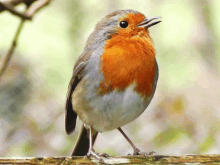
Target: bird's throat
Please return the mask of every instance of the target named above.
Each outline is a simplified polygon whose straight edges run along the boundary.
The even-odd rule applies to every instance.
[[[153,89],[153,85],[156,65],[155,60],[155,50],[151,38],[137,36],[129,39],[126,39],[119,35],[112,38],[106,42],[105,50],[103,54],[100,58],[101,58],[100,69],[103,72],[104,78],[100,85],[100,90],[102,94],[108,93],[110,91],[115,89],[119,90],[123,90],[130,85],[134,83],[136,84],[136,91],[141,94],[147,97],[151,95]]]

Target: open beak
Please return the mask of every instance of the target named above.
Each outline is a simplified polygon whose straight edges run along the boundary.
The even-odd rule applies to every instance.
[[[142,22],[137,25],[139,27],[148,28],[157,24],[161,22],[162,21],[152,21],[154,20],[162,18],[158,16],[154,16],[156,17],[151,17],[145,18]]]

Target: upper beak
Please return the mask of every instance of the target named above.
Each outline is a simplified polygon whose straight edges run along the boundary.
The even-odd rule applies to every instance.
[[[137,25],[139,27],[141,27],[148,28],[161,22],[162,21],[156,21],[152,22],[152,20],[159,19],[162,17],[156,16],[154,17],[145,18],[142,22]]]

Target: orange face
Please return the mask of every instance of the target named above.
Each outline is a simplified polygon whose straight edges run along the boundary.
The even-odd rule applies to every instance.
[[[124,28],[119,28],[117,32],[118,32],[119,35],[124,35],[122,36],[130,37],[138,34],[138,32],[143,31],[147,32],[147,29],[141,27],[137,27],[138,24],[142,22],[145,18],[145,16],[143,14],[139,13],[128,13],[128,14],[118,20],[119,25],[121,21],[125,21],[128,22],[128,27]]]
[[[127,28],[118,28],[117,32],[111,35],[110,39],[106,41],[106,44],[103,55],[101,57],[101,67],[100,69],[103,73],[105,80],[101,82],[100,87],[101,93],[105,94],[114,89],[119,90],[123,90],[130,85],[134,84],[136,87],[136,91],[142,95],[147,97],[151,95],[152,91],[155,74],[156,63],[155,62],[155,51],[152,40],[149,35],[147,28],[137,27],[138,24],[142,22],[145,18],[144,14],[136,13],[129,13],[124,17],[119,19],[118,22],[125,21],[129,22]]]

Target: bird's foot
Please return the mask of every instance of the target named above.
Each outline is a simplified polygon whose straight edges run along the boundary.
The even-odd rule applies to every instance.
[[[134,151],[133,156],[146,156],[146,157],[150,155],[157,155],[157,153],[153,151],[149,152],[150,153],[144,152],[140,152],[140,151],[137,147]],[[131,155],[130,153],[129,155]]]
[[[105,157],[109,157],[109,155],[105,153],[98,153],[97,152],[98,156]]]
[[[104,163],[104,160],[100,157],[107,157],[110,155],[103,153],[97,153],[93,150],[90,150],[85,157],[88,158],[92,156],[99,160],[101,163]]]
[[[142,156],[146,156],[146,157],[150,155],[157,155],[157,153],[153,151],[152,151],[148,153],[147,152],[143,152],[133,153],[134,156],[138,155],[139,157],[139,155]]]

